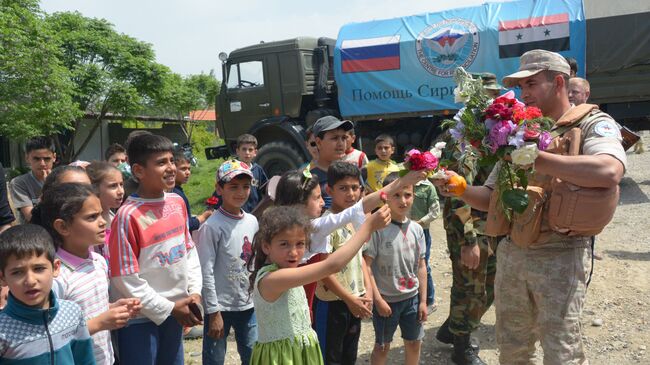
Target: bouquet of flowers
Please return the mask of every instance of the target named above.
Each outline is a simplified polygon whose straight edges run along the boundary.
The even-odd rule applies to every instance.
[[[494,163],[500,160],[501,166],[499,173],[497,187],[504,212],[510,217],[510,210],[522,214],[528,206],[528,196],[526,192],[528,177],[534,173],[534,162],[540,150],[546,150],[552,139],[550,132],[553,122],[550,118],[543,117],[542,113],[537,107],[527,107],[520,101],[515,98],[514,92],[510,91],[491,101],[483,91],[481,80],[477,80],[460,67],[455,73],[455,80],[458,85],[455,95],[460,96],[465,105],[452,119],[443,122],[443,127],[448,127],[452,138],[460,144],[464,151],[479,154],[483,163]]]
[[[400,170],[399,175],[404,176],[410,171],[428,170],[430,175],[434,174],[434,170],[438,167],[439,162],[439,158],[430,151],[425,151],[423,152],[416,149],[412,149],[407,152],[404,162],[406,169]]]

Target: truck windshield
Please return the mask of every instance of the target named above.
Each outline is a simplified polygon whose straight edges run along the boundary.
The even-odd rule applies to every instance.
[[[229,65],[227,87],[230,89],[242,88],[259,87],[264,85],[264,78],[263,65],[262,61],[247,61],[249,62],[234,63]]]

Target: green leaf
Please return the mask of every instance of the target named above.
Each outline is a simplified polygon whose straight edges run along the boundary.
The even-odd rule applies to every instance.
[[[519,214],[523,213],[526,209],[528,205],[528,195],[525,190],[516,188],[517,189],[506,190],[502,192],[501,198],[505,206],[509,208],[513,209],[513,211]]]
[[[399,174],[399,177],[402,177],[408,174],[409,170],[407,169],[403,169],[401,170],[400,170],[398,174]]]
[[[528,180],[527,171],[523,169],[518,169],[516,170],[516,174],[517,176],[519,181],[519,185],[524,189],[526,189],[528,185]]]

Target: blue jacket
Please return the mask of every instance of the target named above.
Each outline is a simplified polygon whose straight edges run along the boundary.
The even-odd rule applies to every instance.
[[[50,309],[36,309],[25,305],[16,300],[10,293],[7,304],[0,314],[0,364],[36,364],[40,365],[51,364],[65,365],[72,364],[95,364],[91,340],[81,308],[74,302],[58,299],[50,292]]]
[[[197,217],[192,216],[190,204],[188,199],[184,192],[183,188],[179,185],[175,186],[172,192],[178,194],[184,201],[187,209],[189,230],[192,231],[190,232],[197,230],[200,226],[200,222]]]

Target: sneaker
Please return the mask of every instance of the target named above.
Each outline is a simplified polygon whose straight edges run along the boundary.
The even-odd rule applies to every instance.
[[[203,328],[199,326],[194,326],[189,329],[189,331],[184,331],[184,336],[183,334],[184,339],[193,339],[202,338],[203,334]]]

